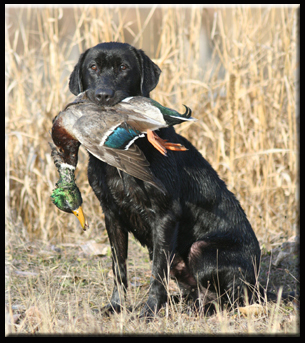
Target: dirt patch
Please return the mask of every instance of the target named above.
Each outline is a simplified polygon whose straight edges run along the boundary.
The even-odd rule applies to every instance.
[[[268,284],[268,290],[277,293],[282,286],[283,290],[283,293],[294,291],[299,292],[300,283],[299,272],[299,250],[300,246],[299,241],[299,236],[293,236],[286,242],[275,248],[270,251],[262,251],[261,264],[259,277],[259,281],[265,288]]]

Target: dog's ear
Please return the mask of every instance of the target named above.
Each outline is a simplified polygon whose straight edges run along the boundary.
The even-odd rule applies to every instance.
[[[141,68],[141,91],[143,96],[148,97],[150,92],[151,91],[155,88],[158,83],[161,70],[142,50],[138,49],[136,49],[137,55],[140,62]]]
[[[83,91],[82,76],[82,67],[85,57],[87,53],[90,49],[89,49],[80,55],[78,62],[75,66],[73,71],[70,76],[69,83],[69,88],[71,92],[75,95],[77,95]]]

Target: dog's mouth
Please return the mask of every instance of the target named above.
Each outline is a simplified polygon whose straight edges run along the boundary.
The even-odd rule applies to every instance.
[[[96,89],[98,90],[93,89],[89,89],[85,92],[89,100],[94,103],[100,106],[113,106],[117,104],[130,95],[123,91],[113,91],[109,89]]]

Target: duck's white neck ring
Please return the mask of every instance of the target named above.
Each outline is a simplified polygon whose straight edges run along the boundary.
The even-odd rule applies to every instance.
[[[62,163],[60,166],[61,169],[68,169],[75,170],[75,167],[71,165],[66,163]]]

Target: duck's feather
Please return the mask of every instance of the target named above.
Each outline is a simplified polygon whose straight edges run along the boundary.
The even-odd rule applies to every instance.
[[[113,128],[107,131],[114,130],[118,120],[115,115],[106,123],[104,116],[96,113],[89,115],[82,116],[74,123],[72,131],[74,136],[89,152],[97,158],[125,172],[130,175],[154,185],[164,193],[165,189],[161,182],[153,175],[149,168],[149,163],[141,150],[135,145],[131,145],[127,150],[118,148],[112,148],[105,145],[104,135],[106,130],[108,129],[106,125],[110,123],[113,124]],[[110,135],[108,131],[106,135]]]
[[[127,173],[128,174],[153,185],[166,194],[166,191],[161,181],[157,179],[149,169],[149,164],[141,150],[135,145],[133,145],[127,150],[121,150],[109,148],[98,148],[97,146],[93,147],[87,148],[88,151],[97,158],[109,164],[114,167]],[[84,141],[84,145],[86,148],[86,144]]]

